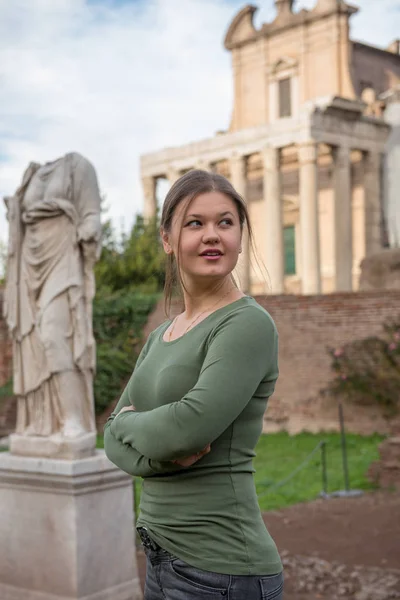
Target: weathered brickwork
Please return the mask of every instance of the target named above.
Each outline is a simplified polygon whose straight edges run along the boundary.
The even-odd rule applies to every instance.
[[[256,298],[269,311],[277,324],[280,336],[280,378],[265,421],[272,429],[278,424],[293,432],[305,429],[313,431],[336,429],[338,424],[337,419],[337,405],[332,399],[321,397],[320,390],[325,387],[332,375],[330,366],[331,358],[328,353],[328,348],[336,348],[353,340],[381,333],[383,322],[400,315],[400,292],[396,291],[347,293],[316,296],[280,296]],[[378,410],[374,408],[345,407],[347,427],[355,432],[366,433],[373,431],[387,432],[387,424]]]
[[[268,310],[276,322],[280,337],[280,376],[275,393],[270,402],[265,419],[265,430],[270,431],[284,429],[293,433],[303,430],[315,431],[326,430],[338,430],[337,405],[332,399],[322,397],[320,392],[331,378],[329,347],[335,348],[353,340],[380,333],[384,322],[388,319],[400,315],[400,291],[385,291],[379,292],[339,293],[316,296],[290,295],[256,297],[257,301]],[[377,408],[345,407],[346,424],[349,430],[362,433],[377,431],[388,432],[388,425]],[[163,302],[161,300],[150,318],[145,332],[145,336],[165,319]]]

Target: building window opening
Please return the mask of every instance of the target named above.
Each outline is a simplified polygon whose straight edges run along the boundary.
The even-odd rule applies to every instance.
[[[278,81],[279,97],[279,117],[282,118],[286,117],[290,117],[292,113],[291,106],[291,78],[285,78]]]
[[[285,275],[295,275],[296,273],[295,243],[295,226],[284,226],[284,269]]]

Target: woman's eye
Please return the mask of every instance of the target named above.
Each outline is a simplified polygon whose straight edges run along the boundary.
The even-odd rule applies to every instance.
[[[201,226],[201,222],[197,220],[192,220],[185,225],[188,227],[194,227]]]
[[[228,218],[224,219],[219,223],[221,224],[231,226],[229,225],[233,225],[233,223],[232,219]]]

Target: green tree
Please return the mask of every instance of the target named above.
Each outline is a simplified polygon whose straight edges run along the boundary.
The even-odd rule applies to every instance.
[[[93,325],[97,348],[97,370],[94,382],[94,390],[96,414],[100,414],[109,407],[118,398],[134,367],[142,341],[142,332],[149,314],[157,301],[164,282],[164,254],[161,244],[157,219],[145,223],[142,217],[138,215],[128,235],[117,236],[110,221],[104,222],[102,234],[102,251],[100,259],[95,268],[96,285],[97,289],[93,307]]]
[[[164,282],[164,271],[165,259],[161,244],[157,218],[155,218],[146,224],[142,216],[138,215],[129,234],[118,241],[110,221],[107,221],[103,227],[103,245],[101,257],[95,268],[96,284],[99,290],[104,288],[110,291],[115,291],[128,288],[136,291],[153,293],[161,290]]]

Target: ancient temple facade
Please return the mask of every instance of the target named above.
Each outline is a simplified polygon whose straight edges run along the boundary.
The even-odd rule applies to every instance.
[[[182,173],[194,168],[207,169],[227,176],[248,203],[258,261],[254,259],[252,249],[246,243],[239,270],[240,286],[252,294],[267,292],[313,294],[357,290],[361,259],[381,249],[387,242],[384,193],[386,155],[392,128],[384,117],[391,102],[399,102],[400,66],[400,42],[393,42],[385,51],[350,39],[350,18],[358,9],[342,0],[318,0],[312,10],[293,11],[293,0],[275,0],[276,18],[257,29],[254,24],[255,6],[245,6],[232,21],[225,36],[225,48],[231,53],[234,85],[234,103],[229,130],[219,132],[213,137],[143,155],[141,161],[145,218],[154,215],[157,207],[156,192],[157,179],[166,177],[172,184]],[[392,137],[392,162],[400,155]],[[265,265],[269,278],[268,282],[260,265]]]

